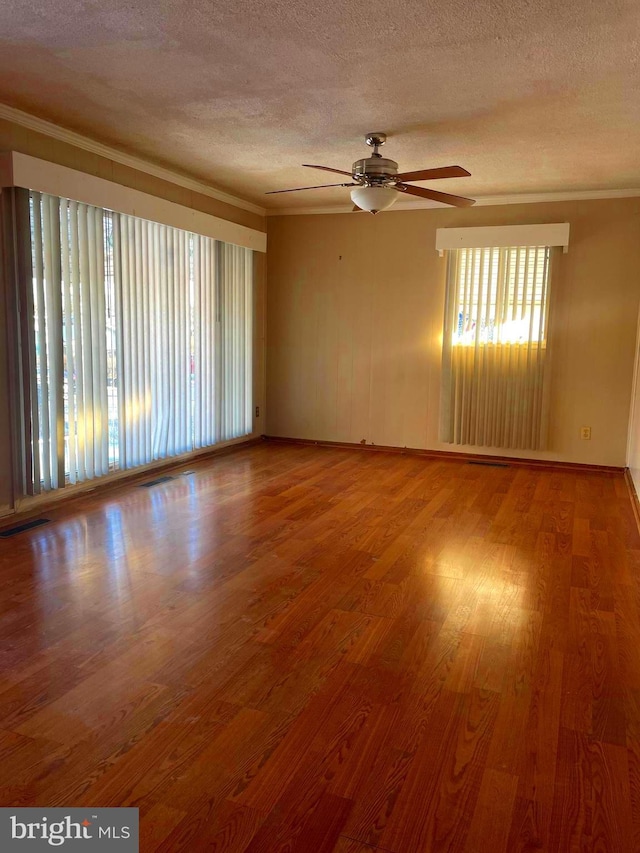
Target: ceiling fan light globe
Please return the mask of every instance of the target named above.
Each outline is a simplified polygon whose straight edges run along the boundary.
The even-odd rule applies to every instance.
[[[398,195],[397,191],[390,187],[381,187],[371,186],[369,187],[357,187],[351,191],[351,199],[353,203],[363,210],[374,214],[391,207],[397,199]]]

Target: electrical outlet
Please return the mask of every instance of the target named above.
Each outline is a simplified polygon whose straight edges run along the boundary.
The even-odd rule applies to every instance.
[[[589,426],[585,426],[581,427],[581,439],[586,440],[590,440],[591,438],[591,427]]]
[[[257,406],[255,408],[255,416],[256,418],[260,417],[260,408],[261,407]]]

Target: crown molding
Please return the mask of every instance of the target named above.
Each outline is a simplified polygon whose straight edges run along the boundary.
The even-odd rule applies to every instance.
[[[517,194],[477,197],[475,206],[490,206],[537,203],[590,200],[640,197],[640,188],[596,190]],[[310,207],[271,209],[267,209],[266,213],[268,217],[277,216],[332,214],[352,213],[353,207],[352,203],[338,206],[326,207]],[[386,214],[404,210],[435,209],[452,209],[447,205],[422,199],[408,200],[402,198],[392,208],[382,212]]]
[[[45,120],[4,104],[0,104],[0,118],[11,122],[61,142],[66,143],[166,181],[217,200],[262,216],[266,214],[265,208],[246,200],[227,193],[203,182],[121,151]]]

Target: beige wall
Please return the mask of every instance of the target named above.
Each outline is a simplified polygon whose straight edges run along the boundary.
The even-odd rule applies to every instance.
[[[465,210],[442,209],[387,212],[375,217],[362,213],[268,218],[267,363],[268,433],[272,435],[420,448],[481,452],[617,466],[624,465],[640,287],[640,198],[488,207]],[[554,271],[551,340],[553,357],[550,438],[547,452],[513,452],[459,447],[438,442],[441,334],[444,305],[445,261],[434,251],[436,227],[562,222],[571,222],[571,242],[568,254],[559,253]],[[580,440],[580,426],[592,426],[592,441]]]
[[[199,210],[260,231],[267,230],[264,217],[119,164],[105,158],[55,140],[7,121],[0,119],[0,151],[16,151],[63,165]],[[0,281],[0,399],[3,404],[0,408],[0,517],[16,510],[12,502],[10,468],[8,371],[6,347],[6,330],[4,282]],[[255,405],[260,406],[261,414],[265,413],[264,358],[265,257],[254,252],[255,264],[256,324],[255,328],[254,399]],[[262,416],[255,424],[255,434],[263,433]]]

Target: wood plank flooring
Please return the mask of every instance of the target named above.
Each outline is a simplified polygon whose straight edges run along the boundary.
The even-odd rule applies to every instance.
[[[143,851],[228,851],[252,853],[427,853],[640,852],[640,540],[622,475],[515,467],[498,468],[393,454],[269,443],[191,466],[194,472],[149,489],[128,486],[50,512],[54,523],[0,542],[0,803],[4,805],[139,806]]]

